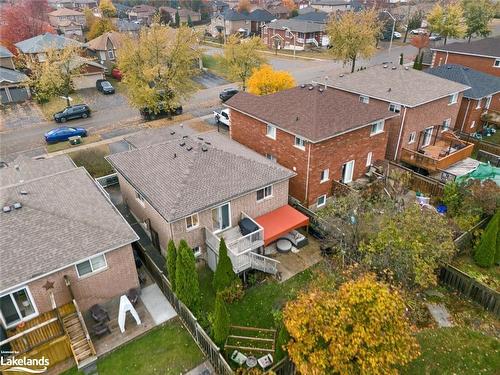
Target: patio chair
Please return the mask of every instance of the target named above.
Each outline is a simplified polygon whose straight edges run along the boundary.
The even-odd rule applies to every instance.
[[[110,321],[109,315],[107,311],[101,306],[99,304],[95,304],[90,308],[90,312],[92,317],[96,322],[100,323],[106,321]]]
[[[264,370],[273,364],[273,358],[271,354],[268,354],[264,356],[259,358],[257,361],[261,368]]]
[[[242,365],[247,361],[247,356],[237,350],[234,350],[230,358],[233,361],[239,365],[241,366]]]
[[[130,288],[126,294],[127,297],[134,306],[137,304],[140,295],[140,291],[141,292],[139,288]]]
[[[104,322],[100,322],[93,326],[93,331],[94,335],[98,337],[98,338],[106,334],[111,333],[111,331],[108,325]]]

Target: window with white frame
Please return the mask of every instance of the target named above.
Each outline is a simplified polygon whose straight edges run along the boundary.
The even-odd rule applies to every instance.
[[[107,264],[106,259],[104,254],[101,254],[84,261],[76,264],[77,273],[79,277],[82,277],[93,273],[101,270],[107,268]]]
[[[195,257],[196,258],[200,256],[201,256],[202,252],[201,253],[201,248],[200,246],[196,246],[192,248],[193,253]]]
[[[451,118],[449,118],[443,121],[441,131],[445,131],[450,129],[451,122]]]
[[[457,93],[455,93],[449,96],[449,103],[450,105],[453,104],[457,103],[458,99],[458,95],[460,94]]]
[[[400,113],[401,111],[401,105],[399,104],[394,103],[390,103],[389,107],[389,111],[396,113]]]
[[[188,217],[186,217],[186,229],[188,230],[196,228],[199,224],[199,220],[198,213],[196,213]]]
[[[370,151],[367,155],[366,166],[371,166],[372,162],[373,152]]]
[[[411,132],[409,136],[409,139],[408,144],[411,144],[415,142],[416,138],[416,132],[414,131],[415,132]]]
[[[329,169],[323,169],[325,170],[321,171],[320,182],[321,183],[325,182],[329,180]]]
[[[486,97],[485,109],[489,109],[490,105],[491,105],[492,97],[493,96],[490,96]]]
[[[294,145],[296,147],[301,149],[305,149],[305,140],[302,138],[295,136]]]
[[[500,68],[500,59],[495,59],[494,64],[493,66],[499,68]]]
[[[482,104],[482,98],[477,101],[476,109],[480,109]]]
[[[257,197],[257,201],[261,201],[268,198],[272,197],[272,185],[270,185],[258,190],[257,191],[256,195]]]
[[[33,301],[31,294],[28,287],[23,287],[0,297],[0,310],[1,316],[7,328],[20,322],[28,320],[37,315],[38,313]]]
[[[321,195],[321,196],[317,198],[317,202],[316,205],[318,208],[321,207],[325,206],[326,202],[326,195]]]
[[[276,127],[268,124],[266,130],[266,136],[270,138],[275,140],[276,138]]]
[[[135,191],[136,199],[143,205],[145,204],[145,200],[144,198],[139,192]]]
[[[359,101],[362,103],[367,104],[369,103],[369,97],[364,95],[360,95],[359,97]]]
[[[426,147],[426,146],[430,145],[432,138],[433,130],[433,126],[426,128],[424,132],[423,137],[422,147]]]
[[[266,158],[274,162],[277,162],[277,160],[275,156],[271,154],[265,154]]]
[[[470,128],[474,128],[475,126],[475,121],[472,121],[471,124]]]
[[[108,56],[110,60],[114,60],[115,59],[115,55],[113,49],[109,49],[108,52]]]
[[[383,120],[379,120],[371,125],[371,131],[370,135],[374,135],[383,132],[384,126],[384,122]]]

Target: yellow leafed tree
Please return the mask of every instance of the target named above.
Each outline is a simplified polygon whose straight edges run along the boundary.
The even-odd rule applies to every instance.
[[[104,17],[115,17],[116,15],[116,9],[111,0],[100,0],[99,7],[99,9]]]
[[[297,299],[288,303],[284,310],[284,323],[292,338],[287,347],[288,352],[300,373],[312,375],[333,374],[368,374],[373,375],[397,374],[397,366],[403,366],[418,356],[418,345],[405,315],[405,306],[402,299],[396,291],[377,281],[373,275],[365,275],[356,280],[345,283],[335,292],[319,289],[301,294]]]
[[[443,6],[436,4],[427,17],[427,21],[431,32],[439,33],[444,39],[444,44],[446,44],[448,38],[459,38],[465,35],[466,29],[466,25],[464,20],[462,6],[458,3],[453,3]]]
[[[254,70],[248,81],[248,92],[257,95],[265,95],[274,93],[291,88],[295,86],[295,81],[292,75],[286,71],[274,71],[270,65],[264,65],[260,68]]]

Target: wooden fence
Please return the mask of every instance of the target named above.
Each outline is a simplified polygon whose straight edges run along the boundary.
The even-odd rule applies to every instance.
[[[196,318],[192,313],[176,296],[172,290],[170,282],[165,275],[161,265],[157,264],[148,253],[146,249],[139,244],[136,248],[139,252],[140,257],[152,275],[164,295],[176,311],[184,325],[200,348],[205,354],[215,370],[216,374],[223,375],[232,375],[233,371],[222,355],[219,349],[199,324]]]
[[[474,144],[474,152],[478,153],[479,151],[483,151],[499,156],[500,154],[500,145],[490,142],[486,140],[480,140],[467,133],[460,133],[459,135],[460,139],[461,139],[465,140]]]
[[[466,297],[481,305],[487,310],[491,311],[498,317],[500,317],[500,293],[479,282],[460,270],[448,264],[441,268],[439,276],[440,282],[454,289]]]
[[[472,228],[462,234],[454,240],[457,249],[459,254],[463,252],[468,249],[473,249],[474,232],[480,229],[485,228],[490,218],[488,217],[482,220]]]
[[[431,196],[436,198],[442,196],[443,194],[445,184],[440,181],[427,176],[425,176],[403,166],[393,162],[388,162],[386,169],[386,175],[389,179],[391,174],[390,174],[392,170],[397,170],[406,172],[410,173],[411,177],[409,184],[411,189],[426,194],[424,195]]]

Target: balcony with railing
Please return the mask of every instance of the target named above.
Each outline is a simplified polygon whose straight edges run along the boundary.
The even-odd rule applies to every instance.
[[[420,133],[416,149],[412,150],[404,147],[401,151],[401,161],[407,164],[424,169],[431,173],[437,170],[444,170],[454,164],[471,156],[474,148],[474,144],[460,139],[452,132],[448,130],[441,131],[439,125],[430,130],[430,128]]]

